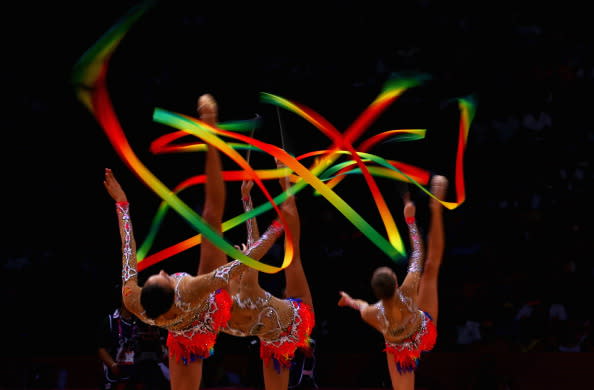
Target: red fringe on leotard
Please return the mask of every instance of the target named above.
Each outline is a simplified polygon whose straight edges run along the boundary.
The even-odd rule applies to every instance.
[[[289,368],[297,348],[303,349],[306,355],[311,354],[310,336],[315,324],[314,314],[312,308],[299,300],[294,299],[290,299],[297,308],[301,322],[297,324],[291,324],[286,331],[282,333],[276,341],[268,342],[261,340],[260,349],[260,358],[266,362],[272,361],[276,367],[279,365],[286,368]]]
[[[178,360],[182,360],[185,365],[198,359],[204,359],[210,357],[214,352],[214,347],[218,333],[220,328],[227,325],[231,315],[232,298],[227,290],[221,289],[215,292],[211,300],[208,310],[201,314],[199,319],[183,334],[173,334],[169,332],[167,340],[167,346],[169,350],[169,354]],[[197,329],[199,323],[205,321],[205,316],[210,312],[210,327],[213,331],[204,332]]]
[[[437,330],[435,325],[428,313],[424,313],[426,317],[424,320],[424,327],[407,339],[397,343],[392,343],[386,342],[386,351],[391,354],[394,358],[397,368],[400,373],[414,371],[418,365],[421,353],[432,350],[435,345],[437,336]]]

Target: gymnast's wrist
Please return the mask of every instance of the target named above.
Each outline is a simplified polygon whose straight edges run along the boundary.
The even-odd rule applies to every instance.
[[[282,230],[285,228],[279,219],[275,219],[271,224],[271,228],[274,230]]]
[[[129,206],[129,202],[127,201],[117,201],[114,203],[118,206],[122,207]]]
[[[405,220],[407,224],[413,224],[417,221],[416,220],[415,216],[411,216],[413,217],[405,217]]]

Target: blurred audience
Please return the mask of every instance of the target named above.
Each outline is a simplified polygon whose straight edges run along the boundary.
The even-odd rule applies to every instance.
[[[167,365],[166,332],[160,328],[143,323],[122,304],[104,318],[100,325],[98,333],[98,356],[101,361],[103,370],[101,385],[101,390],[164,390],[169,388],[169,373]]]

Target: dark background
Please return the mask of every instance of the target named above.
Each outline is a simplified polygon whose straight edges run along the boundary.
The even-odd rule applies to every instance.
[[[593,278],[591,145],[594,140],[588,92],[593,81],[592,40],[585,11],[569,1],[557,9],[542,2],[446,2],[420,0],[405,2],[304,1],[296,3],[158,2],[131,28],[111,60],[108,81],[113,104],[130,143],[141,160],[169,187],[203,170],[203,157],[198,154],[152,155],[148,149],[153,139],[172,130],[151,120],[155,106],[194,116],[197,96],[211,92],[219,103],[221,121],[252,118],[257,112],[264,120],[255,137],[280,146],[279,119],[285,133],[287,147],[295,155],[327,147],[332,143],[302,118],[259,102],[259,92],[271,92],[309,106],[343,132],[376,97],[391,74],[414,71],[433,75],[428,83],[405,92],[363,136],[394,128],[428,128],[426,140],[380,146],[375,153],[446,175],[453,185],[458,116],[455,98],[474,94],[478,103],[465,154],[466,202],[453,211],[446,210],[447,248],[440,280],[440,338],[435,352],[496,351],[537,352],[592,351],[590,286]],[[5,355],[18,357],[94,355],[96,323],[119,302],[114,289],[120,278],[120,252],[115,210],[102,185],[104,167],[111,167],[129,195],[137,241],[142,243],[161,200],[120,161],[97,122],[76,97],[68,79],[78,58],[136,2],[130,0],[75,3],[26,2],[12,3],[4,9],[2,79],[4,101],[2,118],[4,183],[2,197],[6,219],[0,255]],[[318,353],[364,353],[381,350],[381,339],[349,310],[336,308],[339,289],[372,301],[368,280],[374,267],[390,264],[403,278],[406,265],[391,262],[332,206],[306,189],[298,197],[303,223],[303,259],[316,304]],[[381,233],[383,227],[363,179],[352,175],[335,190]],[[182,218],[170,212],[154,246],[163,248],[196,233]],[[194,271],[199,248],[194,248],[144,272],[142,277],[161,269]],[[400,193],[407,187],[391,180],[377,179],[402,232]],[[239,183],[227,183],[227,219],[240,212]],[[183,199],[199,212],[203,194],[201,188],[185,191]],[[421,223],[426,217],[427,196],[413,188]],[[263,283],[275,293],[282,287],[282,275],[263,275]],[[241,354],[244,341],[223,339],[219,348]],[[471,324],[478,324],[482,338],[469,341],[459,337]],[[272,167],[272,157],[252,155],[254,167]],[[555,303],[566,309],[566,319],[557,320],[548,312]],[[240,242],[245,234],[240,226],[225,235],[232,243]],[[261,228],[274,217],[268,213],[260,218]],[[366,378],[359,385],[373,387],[375,378]],[[456,192],[451,186],[447,199],[455,202]],[[238,169],[231,160],[225,160],[226,169]],[[270,191],[277,191],[276,183],[268,183]]]

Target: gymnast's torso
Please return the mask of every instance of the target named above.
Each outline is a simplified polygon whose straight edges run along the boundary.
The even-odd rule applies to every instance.
[[[290,327],[294,320],[296,313],[294,306],[287,300],[277,298],[259,287],[254,287],[250,288],[242,287],[240,291],[232,295],[233,303],[231,311],[231,317],[227,326],[222,329],[223,332],[233,335],[242,337],[249,336],[257,336],[264,340],[275,340]]]
[[[397,343],[409,338],[417,332],[422,324],[424,316],[412,299],[404,294],[398,289],[393,299],[385,303],[381,300],[372,306],[376,316],[373,326],[377,328],[383,335],[386,341],[393,343]]]
[[[216,310],[225,310],[217,306],[215,296],[218,293],[213,285],[210,293],[199,299],[190,300],[184,293],[184,282],[190,275],[184,272],[180,272],[171,275],[176,281],[173,311],[154,320],[149,319],[145,316],[141,316],[143,321],[156,326],[166,329],[174,334],[180,334],[188,332],[198,333],[214,332],[212,321],[209,321]]]

